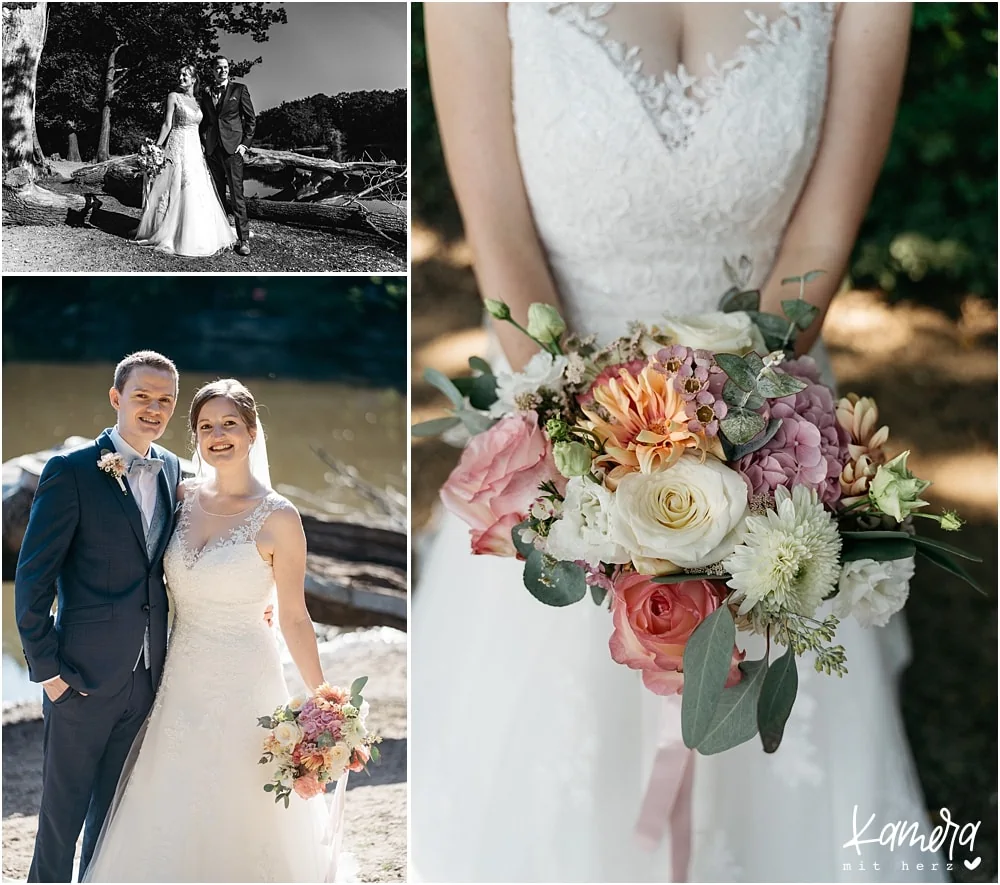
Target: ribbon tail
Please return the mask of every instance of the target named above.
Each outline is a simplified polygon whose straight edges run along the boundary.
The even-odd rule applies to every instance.
[[[680,737],[678,698],[669,698],[666,703],[663,730],[635,829],[635,834],[642,847],[652,851],[660,844],[668,829],[670,834],[673,883],[687,881],[692,839],[692,803],[694,772],[694,752],[686,747]]]

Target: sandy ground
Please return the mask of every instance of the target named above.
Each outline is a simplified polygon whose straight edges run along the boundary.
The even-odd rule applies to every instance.
[[[382,736],[382,762],[370,767],[371,775],[351,774],[347,787],[345,849],[358,859],[358,878],[365,882],[388,882],[405,880],[407,835],[406,710],[406,635],[386,628],[345,634],[321,642],[324,671],[333,682],[346,681],[362,674],[370,677],[364,693],[370,705],[369,728]],[[24,880],[29,867],[37,825],[42,765],[40,704],[29,703],[5,708],[2,728],[3,862],[3,881]],[[302,686],[292,665],[286,662],[286,678],[293,693]]]
[[[89,216],[86,225],[23,226],[4,223],[0,236],[3,272],[93,272],[232,273],[257,272],[323,272],[400,273],[406,271],[406,244],[395,243],[378,234],[323,230],[251,219],[251,255],[245,257],[228,250],[210,258],[184,258],[137,246],[131,241],[142,213],[137,208],[125,206],[109,195],[99,194],[102,205]],[[81,164],[57,160],[51,164],[55,174],[66,181]],[[56,178],[39,181],[44,187],[76,194],[79,189]]]

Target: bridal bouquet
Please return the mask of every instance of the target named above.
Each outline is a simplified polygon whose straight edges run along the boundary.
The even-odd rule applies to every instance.
[[[759,311],[760,292],[731,288],[715,313],[632,326],[631,334],[599,348],[592,338],[568,337],[562,317],[550,305],[532,304],[524,332],[542,348],[520,373],[494,373],[482,359],[469,360],[474,376],[451,380],[431,369],[425,377],[452,400],[454,415],[414,427],[415,436],[464,431],[472,437],[440,494],[445,506],[470,525],[473,553],[522,558],[524,586],[541,602],[557,607],[576,603],[588,595],[611,611],[611,658],[641,673],[646,688],[659,695],[681,694],[683,742],[704,755],[721,752],[760,735],[765,752],[777,750],[797,692],[796,657],[811,652],[818,672],[845,674],[846,651],[834,641],[840,619],[853,617],[864,626],[882,626],[905,604],[917,554],[972,585],[976,584],[957,560],[977,558],[914,531],[916,518],[931,518],[948,531],[962,526],[955,513],[928,514],[921,496],[929,484],[907,469],[908,451],[890,459],[874,400],[852,394],[837,399],[810,357],[792,358],[795,339],[819,314],[803,297],[817,271],[782,282],[798,285],[798,297],[782,301],[783,317]],[[736,643],[737,633],[759,634],[786,651],[749,661]],[[487,301],[492,317],[515,324],[506,303]]]
[[[272,780],[264,785],[264,791],[274,793],[276,802],[283,800],[287,809],[292,790],[306,799],[324,792],[326,783],[338,781],[347,771],[367,771],[368,760],[379,761],[379,737],[368,734],[365,724],[369,706],[361,694],[368,677],[361,677],[353,682],[349,691],[323,683],[310,698],[297,697],[275,710],[272,715],[258,718],[258,724],[269,732],[263,743],[263,754],[258,764],[278,763]]]
[[[137,162],[145,175],[151,180],[156,177],[170,160],[165,157],[162,149],[152,139],[146,138],[138,151]]]

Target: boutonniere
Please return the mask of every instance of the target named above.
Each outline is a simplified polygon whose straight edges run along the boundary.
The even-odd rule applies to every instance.
[[[126,465],[124,459],[121,454],[102,449],[101,452],[101,457],[97,463],[99,469],[113,476],[116,480],[123,494],[127,495],[127,489],[123,479],[126,472]]]

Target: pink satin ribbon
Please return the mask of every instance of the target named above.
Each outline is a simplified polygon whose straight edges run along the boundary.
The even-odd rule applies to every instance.
[[[636,838],[648,850],[656,850],[669,827],[671,850],[672,882],[686,882],[691,852],[692,830],[692,794],[694,767],[694,753],[684,745],[681,733],[681,696],[675,695],[663,699],[662,718],[658,747],[635,829]]]

